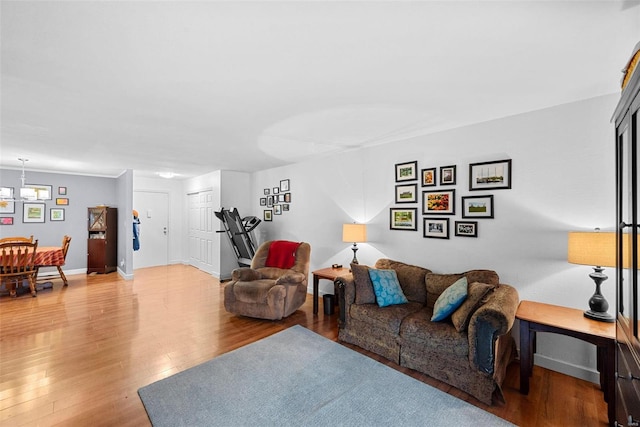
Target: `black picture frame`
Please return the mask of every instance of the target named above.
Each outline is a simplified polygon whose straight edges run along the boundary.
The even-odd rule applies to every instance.
[[[462,237],[467,237],[478,238],[478,221],[455,221],[454,228],[454,232],[455,236]]]
[[[426,215],[455,215],[455,189],[449,190],[441,190],[423,191],[422,212]]]
[[[401,204],[402,203],[417,203],[418,199],[418,187],[417,182],[413,184],[401,184],[395,186],[395,203]]]
[[[487,218],[491,219],[494,218],[494,195],[479,195],[477,196],[468,196],[462,197],[462,218]]]
[[[434,168],[426,168],[421,170],[421,186],[423,187],[436,186],[437,184],[437,179],[436,181],[437,173],[437,168],[433,167]]]
[[[432,218],[425,217],[423,220],[423,237],[427,238],[450,239],[449,226],[449,218]]]
[[[417,161],[412,161],[410,162],[400,163],[395,165],[395,182],[401,182],[417,180]]]
[[[444,186],[449,185],[456,185],[456,165],[450,165],[448,166],[441,166],[439,175],[440,179],[440,185]]]
[[[290,179],[280,180],[280,192],[288,192],[290,189]]]
[[[504,189],[511,189],[512,177],[512,159],[494,161],[469,164],[469,191],[476,191]]]
[[[400,230],[417,231],[417,208],[390,208],[390,230]]]
[[[264,210],[263,213],[263,220],[266,222],[272,221],[273,217],[273,213],[272,210],[268,209],[270,210]]]
[[[61,208],[50,208],[50,216],[49,220],[52,222],[59,221],[64,221],[65,219],[65,209]]]

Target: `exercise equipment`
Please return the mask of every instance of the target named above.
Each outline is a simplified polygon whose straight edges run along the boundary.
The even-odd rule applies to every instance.
[[[217,232],[222,233],[226,233],[237,257],[239,267],[249,267],[256,251],[256,246],[251,232],[258,226],[261,221],[258,217],[252,216],[241,218],[238,212],[237,208],[227,209],[223,208],[218,212],[214,212],[216,216],[223,223],[224,229]]]

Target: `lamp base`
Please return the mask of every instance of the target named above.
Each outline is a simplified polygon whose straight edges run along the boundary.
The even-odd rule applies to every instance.
[[[584,317],[594,320],[604,322],[611,323],[615,322],[615,318],[606,312],[597,312],[590,310],[588,310],[583,313]]]
[[[358,249],[358,248],[355,242],[352,247],[353,255],[353,260],[350,262],[354,264],[359,264],[358,259],[357,261],[356,253]]]

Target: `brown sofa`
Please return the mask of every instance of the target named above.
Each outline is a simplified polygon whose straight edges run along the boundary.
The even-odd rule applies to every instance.
[[[339,340],[353,344],[382,356],[402,366],[419,371],[468,393],[482,402],[491,405],[494,398],[503,402],[504,398],[501,388],[507,366],[515,357],[515,343],[511,334],[518,302],[518,294],[515,288],[505,284],[500,284],[498,274],[489,270],[474,270],[458,274],[436,274],[425,268],[381,258],[375,265],[375,269],[390,269],[395,270],[407,303],[382,307],[371,301],[371,283],[367,283],[368,267],[352,265],[352,273],[336,279],[340,307]],[[447,319],[437,322],[431,321],[435,301],[445,289],[464,276],[468,280],[468,296],[461,306]]]

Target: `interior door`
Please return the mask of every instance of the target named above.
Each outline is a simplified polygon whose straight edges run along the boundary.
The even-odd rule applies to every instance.
[[[160,192],[134,191],[133,200],[134,209],[138,211],[140,223],[140,249],[133,252],[133,262],[134,268],[141,268],[168,264],[168,247],[169,231],[168,226],[169,194]]]
[[[202,191],[204,192],[193,193],[188,195],[189,212],[189,264],[213,275],[217,268],[214,264],[216,243],[220,237],[215,233],[218,228],[218,219],[214,216],[213,195],[213,191]]]

